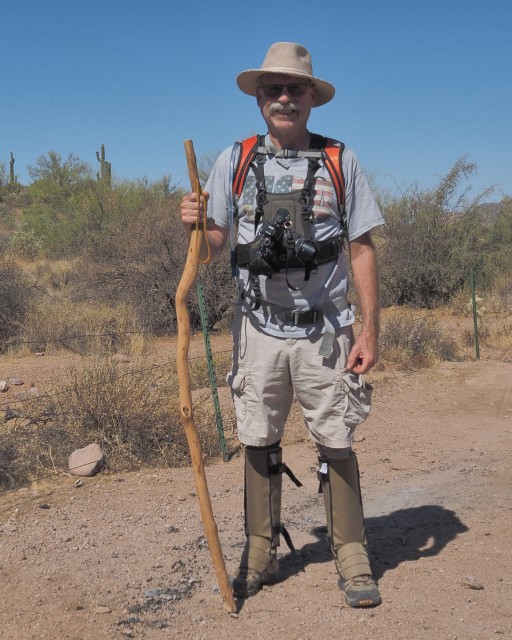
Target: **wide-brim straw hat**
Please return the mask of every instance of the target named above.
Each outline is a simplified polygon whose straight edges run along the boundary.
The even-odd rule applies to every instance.
[[[237,83],[240,89],[245,93],[252,96],[256,96],[256,91],[262,75],[268,73],[283,74],[311,81],[316,88],[316,101],[314,106],[320,106],[330,101],[336,92],[333,85],[326,81],[313,76],[311,57],[309,51],[304,47],[296,43],[278,42],[270,47],[262,64],[261,68],[247,70],[239,74],[237,78]]]

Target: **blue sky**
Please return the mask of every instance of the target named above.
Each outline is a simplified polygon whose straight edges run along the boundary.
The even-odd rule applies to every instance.
[[[188,185],[183,140],[192,139],[198,156],[225,148],[235,139],[266,129],[253,98],[239,92],[234,78],[242,70],[259,67],[270,44],[277,41],[299,42],[311,50],[315,74],[333,83],[338,90],[332,102],[313,111],[310,129],[342,140],[354,150],[369,173],[374,174],[379,185],[392,189],[416,183],[425,188],[435,184],[462,155],[478,165],[478,172],[469,181],[474,195],[490,185],[498,185],[505,194],[512,195],[512,2],[508,0],[346,0],[258,2],[191,0],[184,2],[169,0],[0,0],[0,161],[8,167],[10,151],[14,152],[16,173],[21,183],[29,183],[26,167],[51,150],[65,157],[71,152],[97,170],[95,152],[103,142],[115,178],[157,180],[170,173],[174,184]]]

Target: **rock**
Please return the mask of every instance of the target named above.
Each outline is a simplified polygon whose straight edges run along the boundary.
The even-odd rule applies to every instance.
[[[469,589],[477,590],[481,590],[484,588],[482,583],[474,576],[468,576],[463,579],[462,584],[465,587]]]
[[[0,392],[4,392],[8,390],[9,389],[8,384],[6,380],[0,380]]]
[[[81,449],[76,450],[69,456],[68,465],[71,475],[80,476],[93,476],[100,470],[104,462],[104,455],[99,444],[93,443]]]
[[[13,410],[8,407],[7,407],[4,413],[4,420],[7,421],[15,418],[22,417],[22,414],[18,411]]]
[[[100,606],[95,607],[94,612],[96,614],[108,614],[112,613],[112,609],[110,607],[102,605],[98,605]]]
[[[19,393],[14,394],[14,398],[21,400],[25,400],[31,397],[37,397],[40,395],[39,390],[37,386],[32,385],[27,391],[17,392]]]
[[[23,380],[16,378],[9,378],[8,383],[14,386],[20,386],[24,384]]]

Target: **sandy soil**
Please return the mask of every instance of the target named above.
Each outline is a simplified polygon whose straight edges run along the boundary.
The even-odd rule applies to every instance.
[[[230,616],[223,607],[200,517],[191,469],[164,469],[114,475],[106,472],[80,482],[62,475],[33,487],[3,493],[0,497],[0,637],[4,640],[46,639],[109,640],[122,637],[204,639],[284,638],[294,640],[314,638],[476,640],[512,637],[512,474],[509,461],[512,442],[512,362],[484,359],[475,362],[447,363],[415,373],[377,374],[369,379],[376,385],[373,414],[358,431],[355,447],[359,458],[370,552],[383,597],[383,605],[371,610],[350,609],[345,603],[326,543],[325,517],[316,477],[316,455],[298,415],[291,419],[284,445],[284,459],[305,486],[297,488],[284,477],[283,518],[298,551],[292,556],[284,543],[280,549],[281,582],[240,603],[237,616]],[[243,544],[243,459],[239,456],[207,467],[208,485],[228,573],[235,571]],[[53,363],[50,358],[37,360],[32,382],[44,387],[43,368]],[[6,375],[24,375],[27,358]]]

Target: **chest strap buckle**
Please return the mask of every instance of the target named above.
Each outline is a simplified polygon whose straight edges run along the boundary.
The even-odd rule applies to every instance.
[[[294,325],[297,326],[308,324],[314,324],[318,322],[320,316],[318,310],[315,309],[305,310],[306,311],[293,310],[291,315]]]

